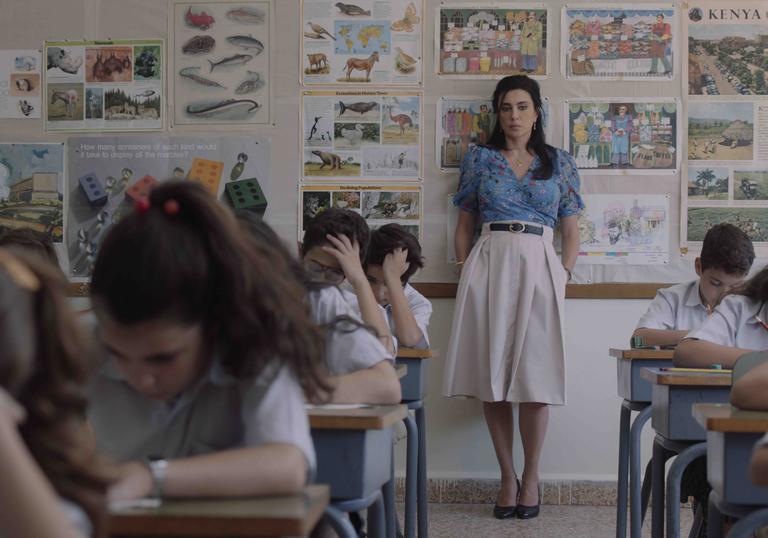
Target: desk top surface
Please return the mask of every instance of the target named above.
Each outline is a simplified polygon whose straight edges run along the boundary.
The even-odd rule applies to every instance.
[[[401,379],[407,375],[408,368],[407,365],[403,364],[397,364],[399,365],[395,365],[395,369],[397,376],[397,377]]]
[[[768,432],[768,412],[742,410],[729,404],[693,404],[693,414],[697,422],[705,429],[711,431],[746,433],[763,433]]]
[[[705,372],[683,372],[665,371],[658,368],[643,368],[640,373],[642,378],[654,384],[676,386],[705,386],[730,387],[732,382],[731,373],[717,373],[717,370],[713,370],[713,373]]]
[[[431,349],[418,349],[401,347],[397,349],[396,358],[405,358],[426,359],[437,358],[439,355],[437,350]]]
[[[609,356],[613,358],[629,360],[662,360],[667,359],[671,360],[675,351],[671,349],[655,350],[657,349],[619,349],[611,348],[609,351]]]
[[[328,485],[309,485],[301,493],[290,496],[230,499],[165,500],[160,507],[111,511],[109,526],[110,535],[166,537],[265,536],[306,536],[319,520],[329,502],[330,494]]]
[[[353,430],[368,429],[384,429],[403,419],[407,414],[407,406],[402,404],[388,405],[367,405],[356,407],[332,404],[328,405],[309,406],[307,412],[311,428],[320,429],[349,429]]]

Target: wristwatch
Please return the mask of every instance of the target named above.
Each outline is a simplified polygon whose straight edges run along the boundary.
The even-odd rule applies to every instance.
[[[162,457],[150,456],[144,462],[148,468],[153,481],[153,497],[160,499],[163,497],[164,485],[167,473],[168,461]]]

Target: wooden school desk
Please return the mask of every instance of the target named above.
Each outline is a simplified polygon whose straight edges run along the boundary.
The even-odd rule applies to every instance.
[[[343,512],[357,511],[371,506],[368,535],[372,538],[380,537],[387,533],[394,534],[394,511],[383,514],[382,488],[391,480],[393,460],[392,443],[392,426],[407,415],[407,407],[401,404],[393,405],[369,405],[351,408],[340,408],[336,406],[311,406],[307,409],[313,441],[317,455],[317,483],[330,484],[332,505]]]
[[[743,517],[760,508],[768,506],[768,488],[754,485],[748,476],[752,451],[756,443],[768,430],[768,412],[743,411],[726,404],[695,404],[693,413],[696,420],[707,432],[707,478],[713,489],[710,498],[708,536],[716,538],[722,535],[722,514]],[[729,536],[751,536],[756,527],[748,528],[750,521],[746,520],[739,527],[733,526]]]
[[[654,440],[652,462],[652,538],[664,537],[665,462],[676,453],[676,458],[669,470],[666,487],[667,537],[678,537],[680,524],[680,485],[682,473],[690,462],[706,453],[706,433],[693,417],[692,406],[696,403],[723,403],[728,401],[731,383],[731,373],[706,372],[666,371],[656,368],[642,370],[641,376],[652,384],[652,425],[656,433]]]
[[[110,512],[109,536],[132,537],[251,537],[267,537],[308,536],[322,515],[329,502],[329,488],[325,485],[309,485],[299,495],[240,499],[179,500],[164,500],[161,506],[154,508],[130,509]]]
[[[422,350],[409,348],[398,348],[396,363],[408,366],[408,375],[401,379],[402,395],[402,402],[407,405],[409,410],[413,410],[415,415],[415,425],[408,416],[404,421],[408,432],[407,448],[404,529],[406,538],[415,538],[416,532],[414,525],[414,495],[416,499],[416,507],[418,522],[418,537],[428,538],[428,502],[427,481],[426,420],[423,400],[426,395],[427,368],[429,360],[438,357],[438,351],[431,349]],[[413,462],[413,454],[417,450],[417,460]],[[414,482],[414,464],[416,469]]]
[[[644,497],[641,493],[640,467],[641,463],[641,436],[643,427],[650,417],[652,388],[649,382],[640,376],[642,368],[671,367],[674,350],[630,349],[609,349],[610,357],[617,359],[617,388],[618,396],[623,399],[620,410],[617,511],[616,538],[625,538],[626,534],[628,480],[629,478],[630,524],[630,538],[640,538],[642,524],[647,503],[647,493]],[[631,411],[639,411],[630,427]]]

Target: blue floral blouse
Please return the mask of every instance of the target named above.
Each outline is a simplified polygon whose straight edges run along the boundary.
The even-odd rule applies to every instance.
[[[479,213],[483,223],[487,222],[517,220],[539,223],[554,228],[558,219],[576,214],[585,206],[579,193],[580,180],[576,164],[571,155],[560,149],[555,150],[556,154],[553,160],[553,175],[548,179],[536,180],[532,173],[540,164],[538,156],[534,157],[534,161],[522,180],[518,180],[507,160],[499,150],[473,145],[464,157],[461,167],[458,191],[453,198],[453,204],[466,211]]]

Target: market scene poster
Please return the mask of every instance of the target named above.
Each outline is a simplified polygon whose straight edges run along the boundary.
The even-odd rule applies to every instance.
[[[301,82],[306,85],[320,84],[389,85],[421,85],[423,70],[423,0],[360,0],[353,4],[326,0],[302,0],[302,25]]]
[[[270,78],[272,3],[268,0],[237,2],[177,2],[171,4],[170,15],[172,36],[171,40],[173,97],[173,125],[249,125],[270,123],[271,82]]]
[[[644,4],[641,9],[633,9],[626,4],[569,5],[562,12],[562,68],[566,78],[597,78],[605,80],[646,80],[671,79],[674,75],[674,56],[677,26],[674,8],[669,4]]]
[[[46,131],[121,131],[162,130],[164,126],[165,97],[164,90],[165,55],[163,40],[72,41],[47,41],[43,50],[46,64],[43,99],[45,127]]]
[[[566,103],[567,114],[565,128],[565,138],[568,142],[568,147],[579,168],[589,170],[589,174],[614,174],[620,170],[624,173],[641,174],[653,174],[674,173],[678,166],[678,101],[674,99],[629,99],[618,99],[581,101],[571,100]]]
[[[692,2],[686,12],[684,28],[687,35],[686,43],[688,56],[687,69],[687,91],[689,95],[725,96],[729,99],[768,95],[768,83],[765,76],[768,71],[768,55],[764,54],[768,46],[768,13],[764,2],[742,2],[732,0],[726,3],[706,3]]]
[[[524,74],[535,77],[545,77],[548,73],[548,45],[550,41],[548,9],[542,4],[505,4],[511,7],[501,7],[496,2],[476,3],[460,3],[440,6],[436,9],[435,26],[435,53],[436,71],[439,76],[455,78],[500,78],[507,75]]]

